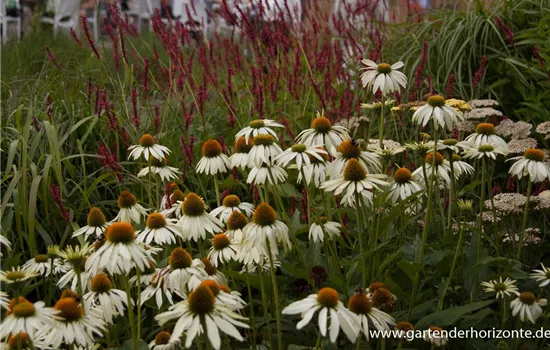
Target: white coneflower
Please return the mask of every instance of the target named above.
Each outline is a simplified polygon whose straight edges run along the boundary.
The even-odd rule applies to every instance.
[[[179,340],[185,331],[185,346],[190,347],[196,337],[206,331],[207,338],[215,350],[220,349],[221,345],[220,331],[240,341],[244,340],[236,327],[249,328],[249,326],[241,321],[247,321],[248,319],[234,312],[226,306],[216,301],[216,299],[210,288],[206,286],[200,286],[190,294],[187,300],[181,302],[173,306],[167,311],[160,314],[155,317],[159,324],[163,325],[173,319],[177,319],[173,334],[171,336],[170,341]]]
[[[98,274],[91,280],[91,291],[85,294],[83,298],[87,305],[89,305],[90,309],[94,309],[99,308],[102,312],[103,320],[109,324],[113,324],[113,318],[118,315],[123,316],[127,306],[128,300],[126,292],[117,289],[113,289],[111,281],[107,275],[103,274]]]
[[[516,317],[519,315],[520,320],[524,322],[528,320],[535,325],[536,321],[543,313],[541,306],[546,306],[548,300],[542,299],[537,300],[536,296],[530,292],[523,292],[519,293],[518,297],[511,301],[510,305],[512,312],[512,316]]]
[[[314,184],[315,188],[319,188],[322,183],[325,182],[327,174],[327,167],[326,162],[329,156],[324,154],[322,156],[322,160],[312,157],[310,159],[311,164],[302,168],[302,171],[298,171],[297,183],[303,183],[302,173],[305,177],[306,185]]]
[[[120,209],[120,210],[116,217],[111,221],[116,222],[124,222],[140,224],[142,222],[142,218],[147,216],[147,210],[138,203],[135,195],[125,189],[124,191],[122,191],[117,200],[117,203]]]
[[[353,159],[357,159],[361,164],[364,167],[370,172],[381,172],[380,156],[375,153],[361,150],[359,143],[354,140],[345,140],[337,147],[337,153],[334,160],[328,165],[330,179],[334,179],[339,175],[341,175],[348,160]]]
[[[288,176],[287,172],[283,168],[276,164],[269,166],[264,163],[261,167],[253,167],[250,172],[247,178],[247,183],[251,184],[260,185],[267,183],[274,185],[285,182]]]
[[[373,328],[379,330],[389,330],[391,326],[395,326],[395,320],[388,314],[373,306],[369,296],[362,294],[355,294],[348,300],[348,309],[356,318],[356,323],[359,325],[360,329],[368,341],[370,336],[369,329]]]
[[[235,195],[228,195],[223,198],[222,206],[221,206],[212,210],[209,214],[220,219],[225,224],[233,211],[244,212],[247,216],[251,216],[254,209],[254,205],[246,202],[241,202],[239,197]]]
[[[6,292],[2,291],[0,291],[0,308],[8,309],[8,306],[10,301],[9,296]]]
[[[212,240],[212,246],[209,250],[208,254],[208,258],[212,261],[213,265],[217,267],[223,263],[235,260],[237,255],[239,251],[239,245],[231,241],[229,237],[225,233],[221,233],[214,236]]]
[[[146,227],[143,231],[139,233],[136,239],[137,242],[143,242],[148,245],[152,242],[159,245],[167,245],[176,243],[176,237],[184,238],[181,232],[181,227],[177,224],[177,220],[167,218],[161,213],[151,213],[146,220]]]
[[[407,79],[405,75],[397,70],[404,66],[403,62],[399,61],[391,65],[387,63],[382,63],[378,64],[371,60],[367,59],[363,59],[362,62],[366,67],[360,69],[366,71],[361,75],[361,79],[363,87],[371,90],[374,95],[380,90],[384,96],[385,95],[395,92],[399,92],[401,88],[405,89],[407,84]]]
[[[168,279],[166,277],[167,270],[161,270],[159,269],[153,276],[148,286],[142,291],[141,296],[141,303],[142,305],[148,300],[154,297],[156,302],[157,307],[160,309],[164,302],[164,297],[172,306],[173,304],[172,289],[170,288]],[[181,298],[185,297],[185,295],[179,295]]]
[[[202,258],[201,261],[204,265],[204,268],[208,276],[207,276],[206,280],[211,280],[215,281],[218,285],[226,285],[228,284],[228,280],[226,276],[213,265],[210,259],[206,258]]]
[[[69,266],[64,264],[59,258],[51,258],[45,254],[38,254],[33,258],[27,261],[22,267],[23,271],[28,272],[33,272],[46,277],[57,274],[66,272],[69,270]]]
[[[509,278],[503,281],[501,276],[498,281],[493,280],[486,282],[482,282],[480,286],[483,286],[486,293],[496,293],[495,297],[498,299],[504,298],[506,296],[514,295],[518,295],[518,289],[516,285],[515,286],[516,281]]]
[[[95,339],[102,336],[102,334],[105,330],[105,324],[101,317],[101,313],[100,309],[96,309],[86,310],[85,314],[83,308],[74,298],[66,297],[58,300],[54,307],[58,312],[52,325],[45,327],[39,331],[39,335],[44,337],[43,343],[52,348],[59,349],[62,343],[68,346],[80,346],[86,348],[92,348],[95,343]]]
[[[295,143],[304,144],[307,146],[314,146],[319,145],[324,147],[332,156],[336,156],[337,152],[337,147],[344,141],[350,139],[347,129],[341,126],[333,125],[332,124],[329,119],[321,115],[318,111],[317,116],[311,123],[311,128],[303,131],[296,138]]]
[[[260,259],[258,263],[254,263],[254,262],[247,264],[245,264],[239,273],[241,274],[248,273],[254,273],[257,271],[270,272],[271,270],[271,264],[268,258],[261,255]],[[279,268],[281,266],[281,262],[275,257],[273,259],[273,265],[275,269]]]
[[[245,142],[248,143],[249,139],[253,139],[256,136],[262,134],[269,134],[277,140],[277,136],[276,132],[271,129],[275,127],[279,128],[283,128],[283,125],[277,123],[272,120],[268,119],[257,119],[259,120],[254,120],[250,122],[248,126],[240,130],[235,136],[235,140],[237,140],[241,137],[245,137]]]
[[[143,155],[143,157],[147,162],[151,156],[161,161],[171,152],[167,147],[160,145],[156,144],[154,138],[149,134],[145,134],[140,138],[139,145],[134,145],[129,147],[128,151],[131,151],[127,158],[137,160]]]
[[[245,137],[241,137],[235,141],[234,146],[234,153],[229,157],[231,168],[237,168],[242,170],[246,170],[248,166],[249,158],[248,154],[253,146],[252,140],[246,140]]]
[[[149,349],[154,350],[176,350],[181,349],[181,345],[179,339],[172,341],[170,340],[171,336],[171,333],[164,331],[159,331],[156,335],[153,341],[149,342]]]
[[[420,154],[418,155],[424,156],[429,152],[434,150],[434,141],[429,141],[428,137],[423,139],[424,140],[410,142],[405,144],[405,147],[418,153]],[[443,148],[443,142],[438,142],[437,146],[439,150],[439,148]]]
[[[87,225],[77,230],[73,233],[73,237],[77,237],[83,234],[86,241],[90,235],[93,235],[94,239],[104,234],[105,230],[110,223],[107,222],[105,216],[101,210],[101,209],[97,207],[90,208],[87,218]]]
[[[424,337],[424,340],[429,343],[439,347],[443,346],[448,343],[448,339],[446,335],[446,333],[442,328],[434,326],[430,326]]]
[[[227,230],[225,233],[228,237],[230,239],[235,242],[239,244],[241,243],[243,237],[243,233],[242,231],[249,221],[245,215],[240,212],[233,211],[229,217],[226,224]]]
[[[461,144],[464,148],[462,153],[464,158],[480,159],[484,158],[489,158],[495,160],[499,156],[497,155],[502,155],[506,156],[508,154],[508,150],[507,145],[504,147],[499,146],[495,146],[488,144],[476,145],[472,143],[467,143],[465,142]]]
[[[253,261],[257,263],[259,259],[251,254],[256,250],[265,257],[269,257],[267,242],[268,239],[273,258],[279,255],[278,243],[281,243],[286,250],[291,249],[292,245],[289,238],[289,230],[286,224],[277,219],[276,211],[267,203],[263,202],[256,207],[251,222],[244,227],[243,232],[243,237],[239,259],[247,264]]]
[[[529,176],[529,181],[537,183],[550,178],[550,166],[544,162],[545,155],[543,151],[538,149],[528,149],[523,156],[510,158],[506,161],[517,160],[511,167],[509,171],[510,174],[515,176],[519,179],[528,174]]]
[[[150,166],[145,167],[138,172],[137,177],[145,177],[150,173],[155,174],[159,174],[161,181],[169,181],[177,178],[182,173],[178,169],[174,167],[168,166],[168,161],[166,157],[161,160],[156,158],[152,157],[149,160]]]
[[[498,136],[496,134],[494,125],[490,123],[481,123],[476,126],[475,132],[466,137],[464,141],[473,143],[477,146],[488,144],[496,147],[500,147],[507,148],[507,144],[505,140]]]
[[[373,191],[376,189],[380,191],[381,187],[389,185],[385,180],[386,175],[378,174],[368,174],[366,170],[357,159],[351,158],[346,165],[343,174],[338,176],[336,179],[327,181],[320,186],[323,189],[328,192],[332,192],[336,195],[344,194],[340,202],[353,208],[357,204],[358,198],[363,197],[369,204],[372,200],[373,196]]]
[[[168,281],[168,288],[177,292],[181,295],[184,295],[192,290],[204,280],[207,276],[204,265],[200,259],[193,259],[191,255],[184,248],[177,247],[172,250],[168,263],[169,263],[164,272],[165,277]]]
[[[301,170],[303,166],[311,166],[311,158],[315,158],[320,161],[323,161],[323,155],[326,155],[327,153],[321,146],[317,145],[307,146],[303,144],[296,144],[291,147],[287,149],[281,154],[276,158],[277,163],[282,167],[286,167],[292,162],[296,164],[298,170]]]
[[[18,349],[19,345],[22,350],[29,350],[39,348],[46,348],[41,344],[39,340],[35,339],[30,340],[28,335],[24,332],[20,332],[17,334],[13,334],[6,338],[4,342],[0,342],[0,350],[13,350]],[[32,346],[30,345],[32,340]]]
[[[406,168],[399,168],[395,172],[388,196],[394,204],[402,200],[406,200],[408,198],[412,195],[423,190],[423,186],[414,180],[411,172]]]
[[[45,306],[44,302],[40,301],[33,304],[25,299],[24,298],[20,298],[17,304],[13,299],[13,305],[10,305],[9,315],[3,319],[0,328],[0,338],[4,338],[12,334],[17,334],[21,332],[24,332],[32,337],[36,331],[40,329],[46,325],[51,324],[54,316],[57,312],[53,309]]]
[[[115,222],[109,226],[106,232],[105,243],[97,250],[90,255],[86,262],[86,270],[94,275],[105,269],[111,274],[126,274],[135,267],[143,272],[148,266],[148,255],[144,248],[136,242],[134,229],[130,223],[124,222]]]
[[[447,151],[447,153],[455,154],[460,153],[460,145],[457,139],[452,138],[450,139],[446,139],[441,141],[437,143],[437,150],[440,151]],[[433,151],[433,142],[431,142],[432,146],[432,148],[427,151],[431,150]]]
[[[355,342],[360,331],[359,327],[355,321],[355,317],[343,304],[339,299],[338,292],[331,288],[321,288],[317,294],[312,294],[304,299],[292,303],[283,309],[282,313],[288,315],[301,314],[302,319],[297,325],[297,329],[300,330],[310,322],[315,314],[319,311],[318,318],[318,324],[322,336],[326,336],[328,330],[331,342],[335,343],[341,328],[351,342]]]
[[[538,269],[533,270],[533,272],[530,277],[539,283],[539,287],[543,288],[544,287],[548,286],[550,283],[550,268],[545,267],[543,263],[541,263],[542,270]]]
[[[328,217],[322,216],[315,219],[314,223],[312,223],[309,230],[309,234],[308,239],[314,242],[324,242],[325,235],[330,239],[336,237],[340,234],[341,226],[339,222],[328,221]]]
[[[450,184],[450,163],[445,159],[441,153],[437,152],[434,158],[434,152],[431,152],[426,155],[424,164],[422,167],[418,168],[412,173],[413,177],[416,176],[423,179],[425,174],[430,180],[435,169],[435,177],[438,179],[442,179],[446,184]]]
[[[436,128],[446,129],[450,131],[459,120],[463,120],[462,114],[457,110],[446,104],[444,97],[437,95],[428,97],[426,104],[418,108],[413,115],[412,120],[416,123],[425,127],[429,121],[434,120],[435,129]]]
[[[18,284],[28,280],[37,276],[38,276],[38,273],[31,271],[26,271],[22,269],[23,268],[19,267],[13,267],[8,271],[0,271],[0,282],[7,284]]]
[[[70,283],[70,288],[76,291],[79,284],[79,280],[78,276],[80,276],[80,284],[83,289],[82,293],[89,288],[89,274],[86,270],[85,264],[87,260],[87,255],[91,246],[87,243],[82,246],[68,247],[64,250],[57,253],[59,257],[63,259],[67,265],[71,266],[71,269],[62,276],[57,283],[59,288],[63,288]],[[96,245],[102,244],[101,242]]]
[[[156,268],[156,264],[153,260],[149,259],[146,268],[139,276],[139,280],[142,286],[148,286],[155,277],[155,275],[162,269]],[[131,286],[137,285],[138,279],[137,273],[129,279],[129,282]]]
[[[249,152],[248,157],[248,167],[260,167],[264,163],[270,166],[275,165],[275,159],[283,152],[279,145],[275,143],[275,139],[272,135],[268,134],[261,134],[254,137],[253,142],[253,146]]]
[[[203,143],[202,148],[202,157],[196,167],[197,174],[203,173],[207,175],[214,175],[227,172],[230,166],[230,162],[228,157],[222,152],[222,148],[217,140],[212,139]]]
[[[456,154],[452,154],[451,156],[453,161],[452,164],[454,172],[455,178],[457,179],[461,177],[463,175],[471,175],[475,172],[475,168],[466,162],[462,161],[460,156]]]
[[[200,239],[205,239],[207,232],[213,235],[216,232],[222,231],[223,223],[219,220],[206,212],[206,207],[204,201],[199,196],[192,192],[190,192],[185,198],[181,205],[182,215],[177,224],[181,227],[182,233],[185,240],[192,240],[196,242]]]

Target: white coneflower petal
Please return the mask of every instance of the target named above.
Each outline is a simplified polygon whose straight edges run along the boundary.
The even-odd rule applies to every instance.
[[[277,140],[277,136],[276,132],[271,129],[275,127],[278,128],[283,128],[283,125],[277,123],[272,120],[268,119],[258,119],[250,122],[248,126],[239,131],[235,136],[235,140],[237,140],[241,137],[245,137],[245,142],[248,143],[249,139],[253,138],[258,135],[263,134],[269,134]]]
[[[462,113],[446,104],[445,99],[441,96],[436,95],[429,97],[426,104],[418,108],[413,115],[412,121],[424,127],[433,119],[435,128],[451,130],[457,122],[463,120],[463,116]]]
[[[147,162],[151,156],[156,158],[159,160],[163,160],[171,151],[166,147],[155,143],[155,139],[149,134],[145,134],[141,137],[139,145],[134,145],[129,147],[128,151],[130,151],[128,158],[131,159],[138,160],[142,155]]]
[[[542,299],[537,300],[536,296],[532,293],[528,292],[523,292],[519,293],[518,297],[511,301],[510,305],[512,312],[512,316],[517,317],[518,315],[522,322],[529,321],[533,324],[535,324],[537,319],[544,314],[541,306],[546,306],[548,300]]]
[[[316,145],[324,147],[330,155],[335,156],[337,153],[337,147],[344,141],[350,139],[347,129],[341,126],[333,125],[332,124],[329,119],[323,116],[317,111],[317,117],[311,122],[311,128],[303,131],[297,136],[295,142],[299,144],[303,144],[309,147],[312,147]]]
[[[518,293],[518,289],[516,285],[515,286],[516,281],[509,278],[503,281],[501,276],[498,281],[493,280],[486,282],[482,282],[481,285],[485,288],[485,292],[490,293],[496,293],[496,298],[499,299],[504,298],[504,296],[517,295]]]
[[[196,241],[206,238],[206,233],[212,234],[222,231],[223,223],[218,219],[206,212],[206,207],[203,200],[193,192],[190,192],[185,198],[181,205],[182,215],[177,224],[180,226],[184,240],[191,240]]]
[[[538,149],[528,149],[523,156],[510,158],[507,161],[515,160],[516,161],[511,167],[509,171],[510,174],[520,179],[526,175],[529,175],[529,181],[536,183],[550,179],[550,165],[544,162],[545,158],[544,152]]]
[[[539,283],[539,287],[545,287],[549,285],[550,283],[550,268],[545,267],[545,265],[541,263],[541,268],[543,269],[535,269],[531,275],[532,280],[533,279]]]
[[[227,172],[230,166],[230,160],[226,155],[222,153],[222,148],[218,141],[214,140],[209,140],[203,143],[202,150],[202,157],[196,167],[197,173],[203,173],[207,175],[214,175]]]
[[[406,76],[398,70],[404,66],[403,62],[399,61],[392,65],[385,63],[378,64],[368,59],[365,59],[361,61],[366,67],[360,69],[365,71],[361,76],[362,86],[371,90],[374,95],[380,90],[384,96],[393,92],[399,92],[401,88],[406,88],[407,80]]]

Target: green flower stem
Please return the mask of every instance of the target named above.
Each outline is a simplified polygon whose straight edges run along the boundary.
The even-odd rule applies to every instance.
[[[478,264],[481,259],[482,249],[482,236],[481,232],[483,228],[483,221],[482,217],[485,207],[484,209],[485,194],[486,190],[485,186],[487,174],[487,163],[486,157],[482,157],[482,178],[481,187],[480,204],[480,208],[478,220],[478,228],[480,231],[477,236],[476,264]],[[481,268],[480,266],[476,268],[475,274],[472,294],[470,300],[472,303],[479,290],[479,276]],[[497,218],[492,218],[495,220]]]
[[[463,225],[461,224],[460,217],[458,221],[459,229],[459,238],[450,271],[448,280],[443,291],[438,303],[437,311],[441,311],[443,308],[445,296],[452,280],[457,261],[459,256],[462,249],[464,232]]]
[[[366,291],[367,285],[367,265],[365,248],[363,236],[364,231],[363,231],[361,215],[361,202],[358,196],[356,202],[355,211],[356,216],[357,234],[359,242],[360,254],[361,267],[362,275],[362,289]],[[360,194],[357,195],[360,196],[362,195]]]
[[[270,319],[268,311],[267,302],[267,295],[263,278],[263,271],[262,266],[258,264],[257,266],[260,284],[262,299],[264,318],[268,334],[269,339],[271,345],[273,340],[270,324]]]
[[[430,181],[425,181],[429,184],[428,189],[428,193],[426,214],[424,220],[424,226],[421,241],[421,245],[419,255],[417,261],[418,264],[423,264],[424,254],[428,233],[428,228],[431,216],[432,216],[432,199],[435,186],[438,186],[435,175],[435,171],[437,164],[435,163],[437,152],[437,148],[438,136],[435,121],[433,121],[434,137],[434,144],[432,164],[432,175]],[[408,319],[410,319],[412,315],[412,311],[415,303],[418,292],[421,270],[416,273],[413,285],[408,315]],[[423,169],[425,169],[425,165],[424,163]],[[424,171],[425,177],[427,173]]]
[[[281,315],[279,299],[278,286],[276,278],[274,263],[270,245],[269,238],[266,239],[267,244],[267,248],[270,265],[270,269],[271,275],[275,306],[275,315],[276,317],[277,331],[278,349],[281,350],[283,349],[282,337],[281,322]]]
[[[381,105],[382,103],[381,109],[379,123],[379,146],[382,150],[383,148],[383,140],[384,134],[383,134],[385,107],[385,103],[384,96],[382,96],[381,101]]]
[[[137,269],[136,267],[137,287],[137,338],[141,340],[141,287],[141,272],[138,267]]]
[[[525,232],[527,223],[530,200],[532,189],[532,182],[530,176],[528,176],[528,181],[529,181],[528,185],[526,203],[525,202],[524,213],[521,235],[520,236],[519,244],[517,252],[516,260],[520,261],[525,237]]]
[[[215,190],[216,198],[216,202],[218,207],[220,207],[221,204],[220,199],[220,195],[219,188],[218,179],[216,174],[213,175],[214,179]]]
[[[303,167],[300,170],[302,175],[303,185],[305,189],[306,193],[307,213],[308,226],[311,226],[311,205],[310,201],[314,199],[310,196],[309,186],[307,184],[305,173]]]
[[[254,310],[253,304],[252,293],[248,269],[247,265],[244,266],[245,270],[248,295],[249,299],[250,317],[252,332],[252,340],[253,350],[257,350],[256,337],[256,326]]]
[[[452,232],[452,214],[454,205],[455,195],[455,178],[453,160],[453,152],[450,152],[450,161],[449,159],[450,165],[451,178],[449,194],[448,212],[448,216],[447,229],[445,233],[445,238],[448,239]]]
[[[138,346],[136,334],[136,324],[134,320],[134,310],[132,305],[131,290],[128,279],[127,280],[126,276],[122,276],[122,281],[127,295],[128,313],[129,320],[130,326],[130,330],[133,343],[133,348],[134,350],[138,350]]]

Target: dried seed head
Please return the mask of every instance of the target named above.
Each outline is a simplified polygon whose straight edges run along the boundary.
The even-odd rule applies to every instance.
[[[427,102],[430,106],[435,107],[443,107],[445,104],[445,98],[442,96],[438,95],[435,95],[428,97]]]
[[[122,191],[117,201],[119,208],[128,208],[132,207],[137,203],[137,199],[134,194],[126,190]]]
[[[339,300],[339,296],[337,291],[331,288],[327,287],[320,289],[318,293],[317,294],[317,301],[322,305],[327,307],[334,308],[337,306]]]
[[[112,286],[111,280],[109,278],[106,274],[97,274],[93,279],[91,283],[91,289],[93,292],[100,293],[105,293],[111,290]]]
[[[140,139],[139,144],[140,142],[140,146],[145,147],[150,147],[154,145],[155,145],[155,139],[149,134],[144,134]]]
[[[229,238],[224,233],[220,233],[220,234],[215,235],[212,240],[212,244],[215,250],[223,250],[223,249],[228,247],[231,243]]]
[[[208,314],[214,310],[215,297],[210,288],[204,285],[200,285],[199,287],[189,294],[187,301],[189,305],[190,310],[195,314],[200,315]]]
[[[249,152],[253,145],[253,141],[249,139],[247,143],[247,141],[245,137],[241,137],[235,142],[234,147],[235,154],[236,153],[249,153]]]
[[[36,311],[35,306],[31,303],[27,301],[24,302],[20,303],[19,303],[13,306],[11,310],[12,313],[15,317],[22,318],[33,316],[34,316]]]
[[[327,133],[332,130],[332,124],[328,118],[322,116],[314,119],[311,124],[311,128],[312,128],[319,133]]]
[[[544,161],[544,152],[541,150],[533,148],[531,148],[524,152],[524,157],[528,159],[540,162]]]
[[[200,260],[204,265],[205,266],[205,270],[209,276],[213,276],[214,275],[217,273],[217,269],[211,262],[208,258],[204,258]]]
[[[90,209],[90,210],[87,217],[87,225],[93,227],[99,227],[103,226],[106,222],[106,218],[101,209],[97,207],[94,207]]]
[[[274,224],[277,220],[276,211],[267,203],[263,202],[257,206],[252,217],[253,222],[261,226],[269,226]]]
[[[220,292],[220,288],[217,283],[213,280],[203,280],[200,285],[208,287],[214,295],[215,296],[217,296]]]
[[[135,231],[133,227],[130,223],[124,222],[113,222],[106,230],[106,239],[113,243],[118,243],[127,244],[133,242],[135,239]]]
[[[223,202],[223,206],[228,207],[237,207],[239,206],[241,202],[238,196],[234,195],[228,195],[224,197]]]
[[[178,248],[173,249],[170,255],[169,262],[170,266],[174,269],[182,269],[191,267],[192,263],[192,256],[184,249],[180,247],[176,247]]]
[[[171,336],[172,335],[168,332],[164,331],[160,331],[155,337],[154,341],[155,345],[163,345],[168,344]]]
[[[233,211],[229,217],[227,222],[227,226],[228,230],[236,230],[241,229],[241,230],[248,224],[248,220],[244,214],[238,211]]]
[[[83,315],[83,309],[75,299],[71,298],[62,298],[57,301],[53,309],[59,310],[58,316],[62,317],[66,322],[72,322],[80,319]]]
[[[181,205],[183,214],[187,216],[201,216],[205,211],[205,205],[201,198],[193,192],[190,192],[185,198]]]
[[[391,65],[386,63],[381,63],[377,65],[377,70],[379,73],[388,74],[392,71]]]
[[[344,169],[344,178],[346,181],[350,181],[355,182],[360,181],[366,178],[367,173],[365,169],[360,163],[357,159],[353,158],[349,160],[348,160]]]
[[[412,173],[406,168],[400,168],[398,169],[397,169],[394,175],[394,179],[396,183],[403,184],[408,183],[411,181],[412,177]]]
[[[490,135],[495,134],[495,127],[493,124],[489,123],[482,123],[478,124],[475,130],[475,132],[479,134]]]
[[[531,305],[535,303],[536,301],[536,297],[533,293],[529,292],[523,292],[519,294],[519,298],[523,304]]]
[[[358,143],[352,140],[346,140],[341,143],[338,147],[338,152],[342,153],[342,157],[345,159],[357,158],[361,155],[361,150]]]
[[[161,228],[166,227],[166,220],[163,214],[159,213],[153,213],[148,216],[148,217],[146,221],[146,226],[150,229],[157,229]]]
[[[439,166],[443,164],[444,160],[444,159],[443,155],[439,152],[436,153],[435,160],[434,157],[434,152],[431,152],[427,154],[425,158],[425,163],[427,164]]]
[[[362,294],[357,294],[352,296],[348,302],[348,309],[354,313],[356,314],[365,315],[369,314],[372,308],[372,305],[370,300],[366,295]]]
[[[213,139],[212,139],[203,143],[202,148],[202,155],[203,157],[212,158],[219,156],[222,152],[222,148],[218,141]]]
[[[43,254],[39,254],[34,257],[35,262],[38,263],[45,263],[49,261],[49,259],[48,255]]]
[[[253,140],[254,146],[264,145],[265,146],[269,146],[273,144],[275,140],[273,136],[269,134],[260,134],[256,136],[255,136]]]

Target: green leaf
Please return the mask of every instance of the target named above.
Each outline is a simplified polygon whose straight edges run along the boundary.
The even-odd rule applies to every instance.
[[[423,329],[428,327],[432,325],[435,325],[442,328],[447,326],[452,325],[459,321],[465,315],[472,312],[483,308],[493,303],[495,301],[493,300],[484,301],[476,302],[462,306],[451,308],[441,311],[436,312],[426,316],[419,320],[415,325],[415,329]]]
[[[423,269],[423,265],[419,263],[415,263],[404,260],[400,260],[397,264],[397,265],[400,269],[404,271],[411,280],[412,281],[415,279],[417,274]]]
[[[126,340],[122,346],[116,350],[135,350],[134,346],[133,339],[129,339],[127,340]],[[137,350],[149,350],[148,344],[144,341],[140,339],[138,340],[137,341]]]

